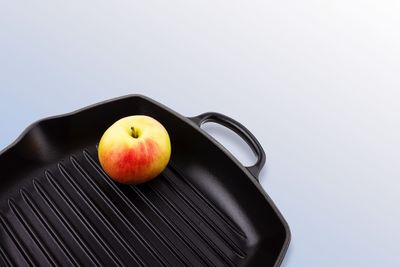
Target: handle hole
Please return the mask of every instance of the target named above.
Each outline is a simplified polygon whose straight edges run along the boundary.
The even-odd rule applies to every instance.
[[[247,143],[238,135],[230,129],[217,123],[211,122],[206,122],[201,125],[201,128],[205,131],[221,144],[237,159],[245,166],[250,166],[256,164],[257,158]]]

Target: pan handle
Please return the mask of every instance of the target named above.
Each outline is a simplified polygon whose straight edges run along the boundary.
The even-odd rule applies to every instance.
[[[203,124],[207,122],[214,122],[224,126],[230,129],[240,136],[250,147],[254,153],[257,157],[257,161],[254,165],[245,167],[258,181],[258,177],[260,172],[264,165],[266,160],[266,156],[264,151],[261,145],[256,138],[247,128],[237,121],[225,115],[219,113],[213,112],[207,112],[200,115],[193,117],[188,118],[200,127]]]

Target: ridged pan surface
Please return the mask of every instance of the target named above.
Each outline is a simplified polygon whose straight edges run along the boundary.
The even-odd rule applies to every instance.
[[[219,144],[200,129],[196,119],[188,119],[144,96],[133,95],[97,104],[72,113],[42,120],[32,125],[12,144],[0,153],[0,266],[279,266],[289,244],[290,233],[285,221],[250,171],[244,167]],[[154,117],[162,123],[170,134],[172,149],[172,155],[169,165],[156,179],[141,185],[125,185],[114,182],[102,169],[97,158],[97,144],[103,132],[117,119],[134,114],[144,114]]]

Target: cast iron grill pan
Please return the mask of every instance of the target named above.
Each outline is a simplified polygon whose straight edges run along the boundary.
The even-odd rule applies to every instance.
[[[221,114],[207,113],[191,118],[186,118],[146,97],[137,94],[94,105],[72,113],[42,120],[32,125],[12,144],[0,153],[0,266],[279,266],[289,244],[289,229],[276,207],[258,184],[257,177],[265,161],[265,155],[260,145],[251,133],[239,123]],[[169,132],[172,146],[172,156],[169,164],[162,174],[151,182],[135,186],[118,184],[111,180],[100,167],[97,156],[97,143],[107,127],[120,118],[136,114],[150,115],[160,121]],[[218,143],[201,130],[199,126],[206,121],[214,121],[228,127],[238,133],[251,147],[259,158],[254,166],[244,167]]]

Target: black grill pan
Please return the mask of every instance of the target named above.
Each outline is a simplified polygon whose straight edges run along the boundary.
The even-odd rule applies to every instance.
[[[196,117],[186,118],[149,98],[139,95],[131,95],[97,104],[65,115],[44,119],[33,124],[12,144],[0,152],[0,266],[279,266],[289,245],[290,235],[288,225],[258,182],[257,177],[265,162],[264,151],[253,135],[239,123],[221,114],[215,113],[206,113]],[[172,146],[172,155],[169,165],[161,175],[150,182],[136,186],[132,186],[115,183],[100,168],[97,156],[97,143],[107,127],[120,118],[137,114],[149,115],[160,121],[169,132]],[[239,134],[250,146],[258,157],[257,163],[250,167],[244,167],[221,145],[201,129],[200,124],[211,121],[224,125]]]

